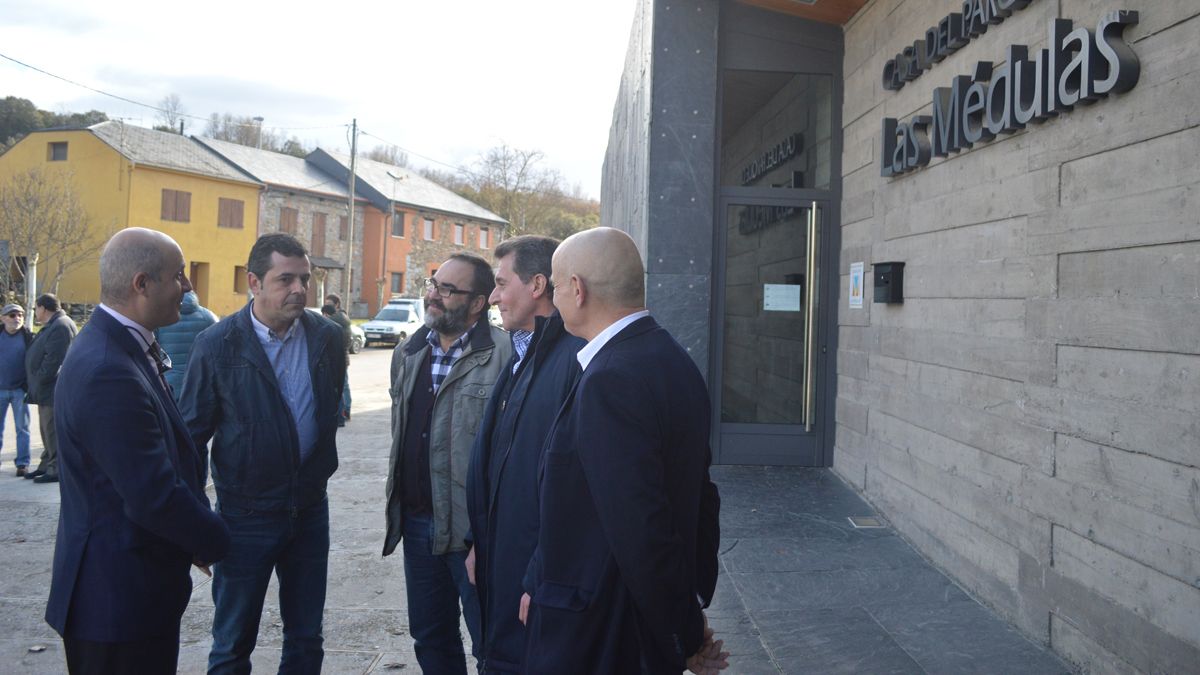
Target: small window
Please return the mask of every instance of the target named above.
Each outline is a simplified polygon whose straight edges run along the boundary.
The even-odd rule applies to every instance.
[[[431,242],[434,238],[434,221],[429,218],[424,218],[424,239]]]
[[[485,249],[489,248],[489,230],[485,227],[481,227],[479,231],[479,246],[481,249]]]
[[[342,241],[347,241],[349,229],[348,222],[348,217],[344,216],[339,216],[339,239]]]
[[[456,223],[454,226],[454,243],[457,245],[464,245],[464,239],[465,229],[464,225],[460,223]]]
[[[398,294],[402,294],[404,287],[404,273],[391,273],[391,293]]]
[[[161,219],[178,222],[190,222],[190,192],[167,189],[162,189]]]
[[[240,229],[244,228],[244,201],[224,198],[219,198],[218,211],[218,227]]]
[[[318,212],[313,214],[312,232],[310,244],[310,255],[319,256],[323,257],[325,254],[325,245],[327,230],[327,214]]]
[[[47,157],[48,161],[66,161],[68,157],[68,142],[52,142],[48,144]]]
[[[295,235],[297,231],[298,219],[298,210],[290,207],[281,207],[279,219],[279,231]]]
[[[391,236],[403,238],[405,229],[405,213],[402,212],[398,213],[394,213],[392,217],[391,232]]]
[[[245,266],[236,266],[234,273],[234,281],[233,286],[235,293],[242,294],[248,293],[249,288],[248,284],[247,269]]]

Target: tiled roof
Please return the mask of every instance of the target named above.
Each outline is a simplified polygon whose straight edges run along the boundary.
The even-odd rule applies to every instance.
[[[193,137],[195,141],[209,148],[257,180],[269,184],[301,191],[325,194],[345,199],[349,195],[346,183],[335,178],[302,158],[205,137]]]
[[[137,164],[169,169],[240,182],[257,183],[252,177],[238,170],[221,158],[187,137],[170,132],[158,131],[116,121],[107,121],[92,126],[88,129],[100,139]]]
[[[508,223],[502,217],[408,169],[360,157],[356,161],[356,192],[385,209],[390,198],[400,204],[499,223]],[[348,176],[349,156],[319,148],[308,156],[308,160],[328,171],[337,171]]]

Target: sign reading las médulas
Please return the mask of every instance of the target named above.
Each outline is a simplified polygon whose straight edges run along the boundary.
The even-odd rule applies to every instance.
[[[972,74],[954,76],[949,87],[938,87],[933,90],[932,115],[916,115],[906,121],[885,117],[882,122],[881,176],[897,176],[928,164],[932,156],[944,157],[995,138],[996,134],[1013,132],[1072,110],[1076,104],[1088,104],[1108,95],[1130,91],[1138,81],[1140,65],[1136,55],[1123,38],[1125,28],[1138,22],[1138,12],[1121,10],[1108,13],[1098,21],[1094,33],[1085,27],[1074,28],[1071,20],[1054,18],[1048,22],[1047,46],[1030,58],[1027,45],[1009,45],[1003,65],[993,69],[992,61],[977,61]],[[961,13],[950,14],[884,66],[883,88],[897,90],[992,26],[1034,0],[964,0]]]

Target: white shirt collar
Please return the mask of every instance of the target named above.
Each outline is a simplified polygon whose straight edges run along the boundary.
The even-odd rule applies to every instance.
[[[608,342],[623,329],[639,319],[650,315],[649,310],[641,310],[621,318],[600,332],[578,352],[577,358],[581,366],[581,370],[586,370],[590,362],[603,347]]]
[[[301,320],[297,318],[284,334],[280,336],[276,334],[267,326],[257,319],[251,306],[251,318],[254,329],[259,340],[264,344],[269,343],[272,338],[284,342],[295,333],[297,326]]]
[[[135,321],[127,317],[111,307],[102,303],[98,306],[108,313],[122,325],[135,331],[141,336],[144,341],[142,346],[144,351],[149,349],[149,347],[155,340],[154,333]]]

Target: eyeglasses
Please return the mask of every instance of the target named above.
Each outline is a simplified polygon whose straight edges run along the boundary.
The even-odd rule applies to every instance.
[[[452,297],[454,295],[472,295],[477,294],[473,291],[459,289],[452,285],[448,284],[441,284],[432,278],[426,278],[424,284],[425,292],[434,291],[443,299]]]
[[[5,317],[10,318],[22,318],[24,314],[13,312],[8,314],[4,315]]]

